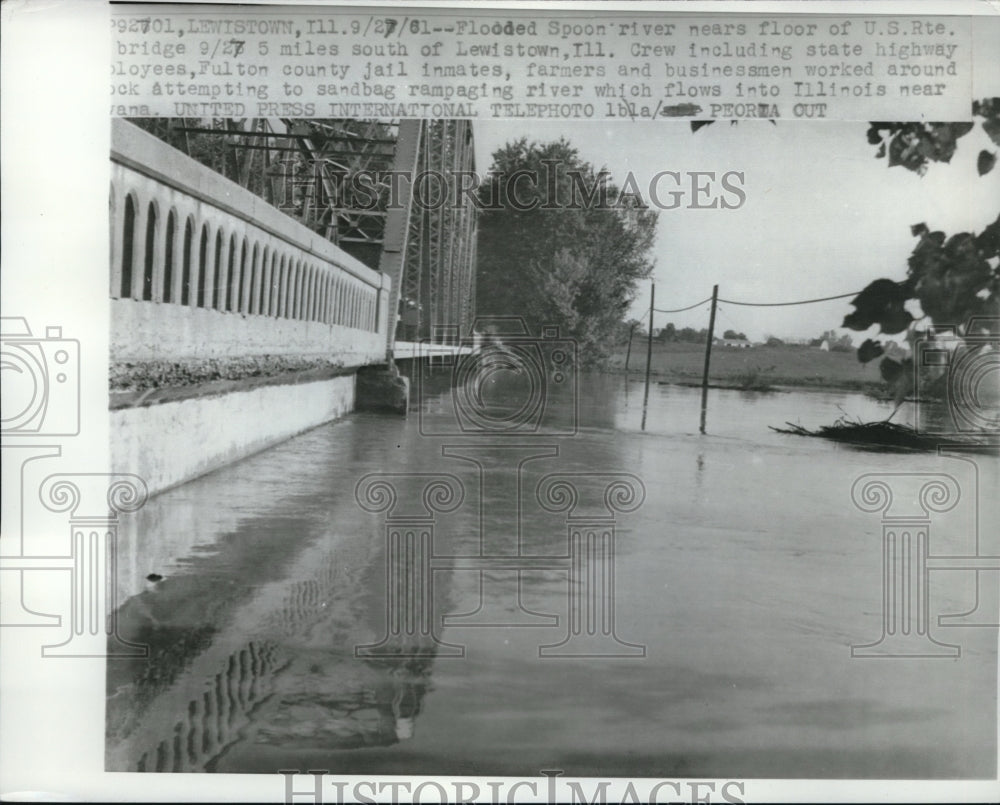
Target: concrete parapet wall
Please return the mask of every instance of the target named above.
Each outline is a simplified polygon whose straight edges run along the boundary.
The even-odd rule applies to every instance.
[[[142,175],[148,180],[145,188],[150,198],[156,200],[156,194],[176,191],[191,201],[207,205],[205,213],[237,220],[254,230],[270,234],[303,253],[312,255],[332,267],[339,268],[373,287],[381,287],[384,277],[340,249],[334,244],[283,213],[257,196],[124,120],[114,119],[112,123],[112,160],[115,164],[115,189],[124,195],[129,190],[127,174],[137,182]],[[120,244],[113,240],[113,247]]]
[[[205,397],[196,397],[153,405],[117,409],[110,412],[112,433],[111,456],[112,472],[136,473],[146,481],[152,495],[264,449],[297,434],[346,414],[354,409],[356,377],[352,374],[309,383],[271,385]]]
[[[124,120],[112,124],[111,173],[111,391],[112,465],[115,471],[138,474],[156,494],[354,410],[358,368],[386,362],[387,335],[396,315],[389,310],[390,279],[254,195]]]
[[[110,296],[115,300],[138,303],[140,307],[113,306],[116,332],[124,335],[143,318],[181,328],[185,349],[191,357],[232,356],[235,338],[248,345],[240,354],[275,353],[272,345],[292,342],[284,354],[318,354],[350,330],[369,337],[381,332],[379,359],[383,359],[390,318],[387,301],[391,284],[388,276],[368,267],[332,243],[235,184],[124,120],[112,122],[111,246]],[[112,339],[112,361],[142,360],[127,350],[144,346],[142,337],[133,344],[126,338]],[[367,341],[346,337],[346,351],[364,343],[358,354],[368,354]],[[156,330],[153,344],[161,338],[177,343],[169,329]],[[204,324],[209,327],[194,340],[191,333]],[[233,320],[228,324],[218,323],[219,316]],[[153,326],[145,326],[143,335],[154,332]],[[192,343],[198,343],[197,353],[190,355]]]
[[[385,361],[385,334],[338,325],[219,311],[212,309],[134,301],[130,299],[112,299],[111,304],[111,356],[115,362],[172,361],[207,358],[227,358],[258,355],[320,356],[349,368]]]

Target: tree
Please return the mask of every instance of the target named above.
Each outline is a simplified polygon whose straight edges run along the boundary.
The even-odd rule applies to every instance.
[[[875,158],[887,158],[890,167],[898,165],[922,175],[927,169],[929,161],[949,163],[957,148],[957,140],[973,130],[976,122],[938,123],[911,122],[907,123],[872,122],[867,133],[869,144],[879,146]],[[984,118],[981,124],[983,130],[996,145],[1000,146],[1000,97],[972,102],[972,116]],[[996,154],[984,149],[978,154],[977,169],[981,176],[991,171],[996,163]]]
[[[972,131],[975,126],[975,122],[938,123],[911,122],[907,123],[889,122],[871,122],[867,135],[870,144],[879,146],[875,158],[888,158],[889,167],[899,165],[922,175],[931,161],[948,163],[956,150],[958,139]],[[983,117],[982,128],[996,145],[1000,145],[1000,98],[990,98],[972,103],[973,116]],[[996,164],[997,154],[984,149],[978,154],[977,169],[981,176],[991,171]],[[691,122],[692,133],[716,121],[709,120]]]
[[[830,343],[830,348],[832,351],[843,352],[850,352],[854,349],[853,340],[849,334],[845,334]]]
[[[707,328],[702,328],[700,331],[690,327],[685,327],[678,331],[676,335],[678,341],[693,343],[704,343],[707,338]]]
[[[478,234],[477,309],[481,315],[522,315],[533,334],[550,325],[558,326],[561,334],[575,339],[584,364],[600,363],[606,357],[634,295],[637,281],[648,276],[654,263],[650,255],[655,235],[656,212],[645,207],[637,197],[617,188],[604,172],[596,172],[565,139],[541,145],[523,138],[495,151],[490,173],[479,190],[482,209]]]
[[[855,310],[846,316],[842,326],[861,332],[877,324],[884,335],[904,334],[911,346],[919,338],[933,337],[934,326],[950,328],[960,337],[998,334],[997,319],[1000,309],[1000,216],[979,233],[961,232],[948,237],[943,231],[932,231],[924,222],[911,226],[911,232],[918,240],[908,260],[906,278],[900,282],[883,277],[872,282],[850,302]],[[887,158],[890,167],[899,165],[922,176],[931,161],[949,163],[956,150],[957,140],[971,131],[976,123],[871,123],[867,141],[879,146],[875,158]],[[863,364],[880,357],[880,373],[901,400],[914,386],[914,364],[912,356],[900,359],[888,356],[881,341],[867,338],[856,351]],[[981,127],[994,143],[1000,146],[1000,97],[973,102],[973,116],[982,118]],[[993,170],[997,155],[984,149],[978,154],[977,167],[980,177]]]
[[[821,346],[825,341],[830,351],[850,352],[853,348],[853,342],[851,336],[847,334],[839,336],[833,328],[825,331],[818,337],[810,340],[810,346]]]
[[[727,329],[723,334],[723,338],[729,340],[747,340],[747,336],[743,333],[739,333],[731,329]]]
[[[659,337],[662,342],[667,343],[677,341],[677,334],[675,325],[671,322],[669,322],[661,329]]]
[[[877,324],[885,335],[905,334],[908,342],[932,336],[934,325],[952,328],[959,337],[999,334],[997,325],[1000,315],[1000,216],[979,233],[963,232],[948,236],[921,223],[911,227],[912,234],[919,239],[909,258],[906,279],[900,281],[884,278],[874,280],[850,302],[856,310],[845,317],[842,326],[860,332]],[[979,121],[947,123],[899,122],[871,122],[867,134],[868,142],[878,148],[874,157],[887,160],[889,168],[899,166],[923,176],[931,162],[949,163],[957,148],[957,141],[979,125],[994,144],[1000,146],[1000,96],[972,102],[972,115]],[[880,373],[892,388],[899,401],[914,387],[913,356],[901,359],[888,356],[882,342],[867,338],[856,350],[859,361],[866,363],[881,356]],[[982,149],[977,156],[977,171],[982,177],[996,166],[997,153]],[[691,125],[693,132],[713,121],[695,121]]]

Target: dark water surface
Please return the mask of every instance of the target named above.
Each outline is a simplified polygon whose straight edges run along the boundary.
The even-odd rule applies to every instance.
[[[698,435],[699,391],[666,385],[652,386],[645,433],[641,429],[642,385],[619,377],[584,376],[576,398],[564,388],[548,396],[537,432],[502,438],[461,432],[450,391],[428,396],[406,419],[357,413],[152,499],[131,525],[120,556],[120,633],[150,646],[151,659],[108,661],[107,760],[109,770],[261,772],[298,767],[336,773],[538,775],[541,769],[562,769],[570,776],[991,778],[996,772],[997,628],[939,626],[937,616],[973,612],[958,623],[996,623],[997,572],[932,571],[929,611],[934,639],[962,647],[956,658],[851,658],[851,645],[877,642],[882,631],[882,526],[879,513],[863,512],[851,502],[851,485],[865,473],[948,473],[962,487],[962,505],[932,521],[932,555],[973,555],[978,515],[979,553],[997,555],[996,458],[877,452],[771,432],[769,424],[828,425],[844,412],[867,420],[888,414],[889,407],[852,394],[711,392],[707,436]],[[357,483],[371,473],[392,473],[398,506],[388,512],[365,511],[354,496]],[[387,561],[386,515],[401,521],[413,578],[397,579]],[[544,508],[535,489],[557,472],[578,497],[572,520],[556,506]],[[610,526],[602,491],[624,472],[641,480],[644,502],[623,498]],[[460,484],[464,498],[440,503],[429,525],[421,494],[432,474]],[[588,554],[573,567],[571,529],[581,528],[615,553]],[[563,645],[626,656],[539,657],[539,647]],[[481,559],[497,557],[556,557],[520,572]],[[392,611],[403,612],[402,635],[384,641]],[[584,642],[565,644],[576,605]],[[421,547],[407,532],[433,534],[433,557]],[[435,635],[420,632],[421,612],[429,612]],[[386,589],[413,605],[394,611]],[[358,659],[355,646],[379,646]]]

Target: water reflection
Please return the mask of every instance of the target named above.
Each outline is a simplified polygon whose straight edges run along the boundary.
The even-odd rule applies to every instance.
[[[234,745],[287,746],[298,741],[317,742],[330,749],[388,746],[411,737],[429,682],[434,656],[433,644],[419,658],[394,656],[391,648],[366,661],[355,660],[353,645],[378,630],[357,567],[365,568],[365,555],[353,544],[332,551],[317,543],[303,546],[300,557],[289,556],[288,546],[263,557],[245,524],[239,539],[222,539],[217,555],[192,562],[152,590],[130,600],[120,612],[123,632],[151,646],[151,660],[109,664],[108,751],[109,768],[143,771],[213,771]],[[276,543],[304,529],[303,522],[285,521],[279,529],[273,520],[266,529]],[[379,556],[373,554],[368,567],[376,566]]]
[[[696,485],[700,492],[704,485],[705,461],[704,453],[698,453],[696,460],[696,471],[695,473]]]

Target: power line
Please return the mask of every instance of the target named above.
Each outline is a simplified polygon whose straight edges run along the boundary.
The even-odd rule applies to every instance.
[[[677,313],[693,309],[711,301],[711,295],[701,301],[686,307],[675,309],[664,310],[664,309],[653,308],[655,312],[662,313]]]
[[[856,296],[861,292],[852,292],[833,296],[786,302],[773,302],[767,303],[745,302],[734,300],[719,298],[717,302],[742,306],[765,307],[790,306],[823,302],[847,298]],[[693,309],[711,301],[711,296],[706,298],[694,304],[685,307],[674,309],[665,309],[653,308],[656,313],[677,313],[687,311]]]
[[[760,303],[744,302],[720,298],[718,302],[744,306],[772,307],[777,306],[791,306],[821,302],[847,298],[856,296],[861,292],[853,292],[834,296],[787,302]]]

